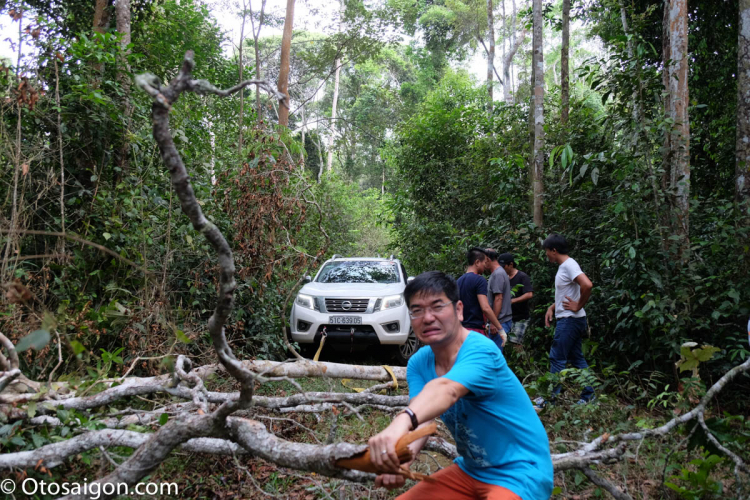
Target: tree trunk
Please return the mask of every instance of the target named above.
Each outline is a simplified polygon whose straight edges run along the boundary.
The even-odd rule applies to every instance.
[[[525,40],[527,32],[524,28],[519,38],[517,38],[506,55],[503,62],[504,80],[503,79],[504,87],[504,100],[509,103],[513,103],[513,97],[512,86],[510,83],[511,78],[510,73],[513,59],[518,50]],[[533,82],[533,76],[532,78],[532,84]]]
[[[563,125],[567,124],[569,115],[569,48],[570,0],[563,0],[562,15],[562,37],[561,60],[561,121]]]
[[[487,0],[488,31],[489,47],[487,58],[487,86],[489,97],[489,109],[492,110],[493,96],[493,81],[492,83],[494,69],[495,47],[494,17],[493,10],[493,0]]]
[[[95,5],[95,9],[93,21],[93,28],[94,32],[101,34],[105,33],[109,26],[111,15],[111,10],[109,7],[109,0],[96,0]],[[99,87],[99,78],[103,69],[103,63],[94,63],[92,66],[96,74],[97,74],[92,83],[94,87]]]
[[[306,149],[305,147],[306,137],[307,117],[305,111],[305,104],[303,103],[301,107],[302,126],[301,133],[301,138],[302,150],[300,156],[301,162],[304,166],[305,160],[305,155]]]
[[[243,6],[241,26],[238,55],[238,81],[243,82],[243,76],[244,62],[243,57],[244,35],[244,31],[247,13],[247,6],[245,1],[243,0]],[[244,119],[244,88],[241,88],[239,94],[240,108],[239,112],[238,129],[238,155],[242,156]]]
[[[737,201],[741,203],[750,200],[750,0],[740,0],[739,15],[738,58],[737,56],[738,71],[737,129],[736,140],[736,173],[735,192]]]
[[[690,181],[689,142],[690,136],[688,110],[689,101],[688,82],[688,49],[687,0],[670,0],[665,5],[665,18],[668,22],[667,28],[669,35],[665,43],[669,45],[668,53],[665,53],[666,87],[666,106],[667,116],[673,120],[673,127],[667,132],[668,140],[668,163],[669,187],[673,197],[674,223],[672,231],[679,239],[678,259],[684,261],[688,258],[689,248],[689,199]]]
[[[124,176],[129,170],[129,133],[132,111],[132,106],[130,100],[130,90],[131,86],[130,75],[130,68],[128,60],[130,53],[129,46],[131,42],[131,4],[130,0],[117,0],[115,7],[117,30],[121,35],[121,51],[120,68],[118,72],[118,80],[122,88],[122,108],[126,126],[120,144],[118,159],[118,165],[121,169],[117,177]]]
[[[333,154],[333,148],[334,136],[335,122],[337,110],[337,105],[339,93],[341,63],[341,57],[337,57],[335,61],[334,90],[332,103],[330,133],[328,144],[327,167],[328,172],[332,172]],[[340,0],[339,8],[340,12],[339,28],[339,32],[342,32],[343,16],[343,0]]]
[[[543,33],[542,0],[533,0],[533,59],[532,63],[533,69],[533,116],[534,136],[532,156],[533,215],[534,224],[539,227],[543,227],[543,204],[544,188],[543,177],[544,155],[544,74],[543,51]]]
[[[250,0],[248,6],[250,14],[251,26],[253,34],[255,58],[255,80],[262,80],[261,67],[261,62],[259,44],[259,36],[263,25],[266,0],[262,0],[258,26],[256,32],[254,21],[252,6],[252,0]],[[260,86],[256,84],[256,117],[259,123],[262,119],[262,111],[260,97]]]
[[[279,92],[283,93],[286,97],[280,104],[278,113],[280,125],[288,126],[290,103],[290,99],[288,91],[288,80],[290,69],[290,54],[295,0],[287,0],[286,14],[282,37],[280,70],[279,74],[278,87]]]
[[[95,9],[93,23],[93,30],[100,34],[104,34],[109,25],[111,14],[109,8],[109,0],[96,0],[95,5]]]
[[[514,101],[513,94],[513,88],[511,72],[513,61],[515,55],[524,41],[527,33],[526,28],[522,32],[520,38],[516,35],[516,8],[515,1],[513,1],[511,44],[508,51],[505,55],[503,62],[503,83],[504,99],[507,103],[511,103]],[[533,76],[532,78],[532,87],[533,85]]]
[[[341,59],[337,58],[335,62],[336,67],[334,79],[334,89],[331,114],[330,136],[328,142],[327,167],[328,172],[332,172],[333,154],[334,131],[335,125],[335,121],[337,110],[337,103],[339,94]]]

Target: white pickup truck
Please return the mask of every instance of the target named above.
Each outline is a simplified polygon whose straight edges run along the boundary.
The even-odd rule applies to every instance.
[[[298,342],[306,353],[315,352],[322,336],[326,334],[326,344],[348,345],[350,349],[381,345],[391,346],[397,362],[404,365],[420,345],[410,326],[410,320],[403,293],[409,279],[400,260],[389,258],[343,258],[335,256],[323,264],[313,280],[309,277],[294,301],[290,318],[292,340]]]

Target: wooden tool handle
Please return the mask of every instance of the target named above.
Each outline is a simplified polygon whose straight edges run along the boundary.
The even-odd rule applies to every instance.
[[[420,428],[407,434],[400,438],[396,445],[396,452],[399,458],[399,462],[403,464],[413,459],[412,451],[407,446],[419,438],[435,433],[437,429],[436,423],[432,422],[431,424]],[[372,463],[370,459],[370,451],[369,448],[365,451],[352,457],[336,460],[336,466],[342,468],[358,470],[366,472],[377,473],[379,472]]]

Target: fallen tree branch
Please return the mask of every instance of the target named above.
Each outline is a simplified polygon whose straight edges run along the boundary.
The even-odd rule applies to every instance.
[[[0,372],[0,392],[5,389],[8,385],[21,375],[21,371],[17,368],[12,369],[4,372]]]
[[[590,467],[587,466],[580,469],[592,483],[604,489],[617,500],[633,500],[632,497],[618,488],[613,484],[604,478],[596,474]]]
[[[42,446],[34,450],[0,454],[0,470],[37,467],[38,463],[48,468],[53,468],[62,464],[67,458],[101,446],[106,448],[116,446],[135,448],[142,446],[152,435],[134,431],[113,429],[92,431],[73,437],[67,440]],[[210,438],[196,438],[189,440],[182,445],[180,449],[189,452],[228,455],[246,453],[245,449],[229,440]]]

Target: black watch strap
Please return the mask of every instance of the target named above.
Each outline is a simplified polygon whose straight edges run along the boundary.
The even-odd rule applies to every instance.
[[[419,425],[418,419],[417,418],[415,414],[411,409],[407,407],[403,411],[403,413],[405,413],[410,417],[412,426],[412,430],[415,430]]]

